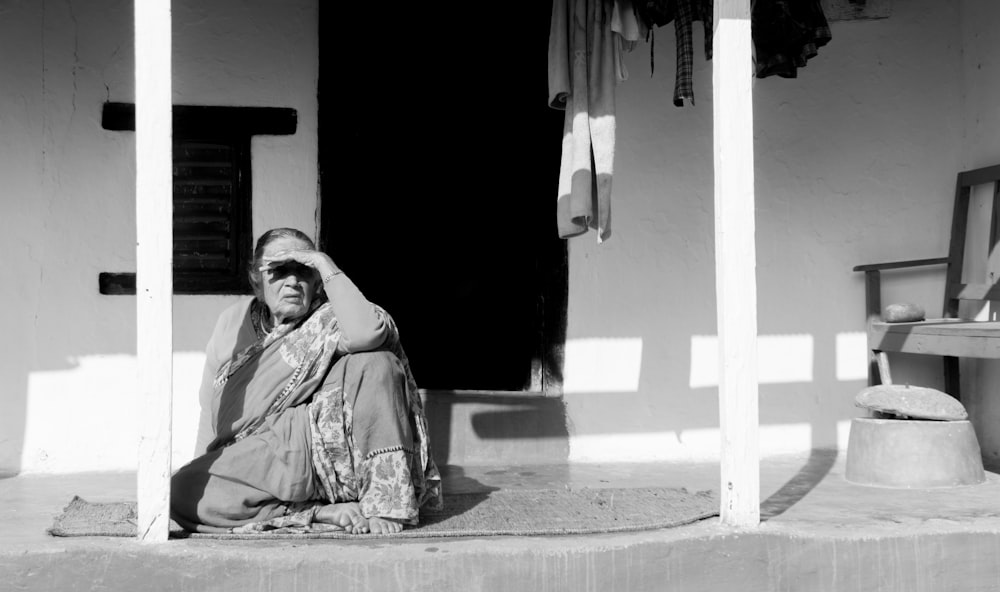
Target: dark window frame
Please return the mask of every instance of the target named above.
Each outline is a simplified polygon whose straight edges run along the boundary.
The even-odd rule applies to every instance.
[[[175,228],[174,232],[174,294],[249,294],[251,290],[246,272],[252,246],[252,196],[251,139],[253,135],[294,135],[297,125],[297,112],[290,108],[190,106],[173,106]],[[195,234],[179,234],[177,229],[178,195],[178,154],[197,142],[229,147],[232,173],[228,225],[228,266],[212,270],[190,265],[185,269],[177,262],[185,260],[178,256],[178,241],[190,240]],[[135,131],[135,104],[107,102],[103,105],[102,128],[114,131]],[[108,295],[135,294],[135,272],[101,272],[98,277],[99,293]]]

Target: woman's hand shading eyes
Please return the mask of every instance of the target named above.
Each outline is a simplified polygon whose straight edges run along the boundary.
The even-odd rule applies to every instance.
[[[281,251],[262,258],[262,265],[259,270],[270,275],[284,277],[293,272],[304,272],[306,267],[315,270],[322,277],[332,273],[336,273],[340,271],[329,256],[320,251],[302,249],[304,250],[291,250]]]

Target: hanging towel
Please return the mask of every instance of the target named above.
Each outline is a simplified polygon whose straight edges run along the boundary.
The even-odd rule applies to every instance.
[[[548,69],[549,73],[549,106],[566,110],[557,200],[557,225],[560,238],[568,238],[586,233],[590,227],[596,230],[598,242],[606,240],[611,234],[611,194],[615,136],[614,92],[616,81],[614,58],[614,40],[611,28],[613,5],[612,0],[554,0],[549,41]]]

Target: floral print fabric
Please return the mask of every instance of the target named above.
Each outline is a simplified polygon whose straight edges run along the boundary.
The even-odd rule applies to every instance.
[[[324,499],[288,504],[284,515],[232,528],[233,532],[338,530],[335,526],[313,523],[315,511],[327,502],[358,502],[363,516],[389,518],[412,525],[417,523],[420,507],[439,509],[443,504],[439,471],[431,455],[427,421],[415,382],[393,321],[384,310],[376,306],[376,311],[390,327],[386,341],[379,349],[393,354],[403,369],[405,403],[413,430],[411,442],[402,441],[362,454],[366,443],[354,441],[354,408],[340,381],[330,379],[343,352],[338,351],[340,332],[329,305],[318,307],[303,323],[276,338],[273,333],[237,355],[221,369],[217,381],[217,387],[242,366],[273,347],[291,370],[266,415],[252,422],[235,436],[237,441],[260,432],[267,417],[301,403],[307,404],[313,469],[317,493]]]
[[[313,461],[317,476],[327,499],[332,502],[358,501],[363,515],[395,519],[408,524],[416,524],[419,512],[414,476],[422,473],[419,466],[413,466],[414,454],[401,444],[393,450],[377,450],[362,458],[353,436],[353,409],[348,399],[343,396],[343,389],[337,388],[319,394],[309,406],[312,423]],[[416,481],[426,487],[425,481],[419,477]]]

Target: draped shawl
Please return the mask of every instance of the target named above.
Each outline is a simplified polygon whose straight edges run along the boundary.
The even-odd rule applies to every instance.
[[[236,353],[220,367],[215,379],[212,409],[215,437],[208,447],[204,470],[212,474],[243,475],[240,481],[273,495],[284,504],[280,512],[295,511],[316,500],[342,501],[355,489],[339,481],[332,471],[337,459],[326,458],[328,451],[322,449],[317,414],[311,407],[312,398],[321,389],[334,364],[345,353],[340,349],[341,332],[331,305],[324,302],[298,323],[279,326]],[[388,326],[386,340],[379,349],[391,352],[400,360],[405,371],[405,396],[413,429],[411,476],[418,506],[437,508],[442,506],[440,475],[432,456],[423,404],[393,321],[384,309],[375,306],[376,312]],[[230,445],[255,435],[263,442],[256,449],[248,447],[246,453],[222,454]],[[232,515],[237,516],[243,500],[234,498]],[[337,426],[346,438],[351,428],[349,422]],[[261,308],[255,301],[248,312],[252,315],[261,314]],[[226,467],[216,467],[223,457]],[[269,453],[258,454],[261,447]],[[213,503],[227,503],[217,499]]]

